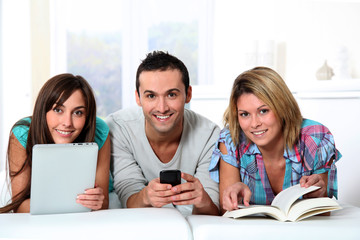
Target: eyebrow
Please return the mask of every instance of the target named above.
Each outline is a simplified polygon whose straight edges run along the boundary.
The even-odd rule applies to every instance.
[[[174,91],[178,92],[182,92],[177,88],[174,88],[167,90],[166,93],[174,92]],[[146,94],[144,93],[148,93],[152,94],[157,93],[151,90],[146,90],[142,93]]]
[[[86,106],[81,106],[83,105],[79,106],[78,106],[73,109],[75,110],[79,110],[77,109],[85,108],[86,110]],[[66,107],[62,104],[57,103],[56,102],[55,107]]]
[[[75,107],[74,110],[81,109],[82,108],[86,109],[86,107],[84,106],[77,106],[79,107]]]
[[[269,107],[265,104],[260,106],[256,109],[258,110],[264,107]],[[243,112],[249,112],[245,110],[238,109],[238,112],[242,111]]]

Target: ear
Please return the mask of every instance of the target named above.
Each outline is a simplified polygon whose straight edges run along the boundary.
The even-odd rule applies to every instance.
[[[135,90],[135,94],[136,100],[137,105],[141,107],[142,105],[141,104],[140,97],[137,91],[138,90]]]
[[[186,102],[184,103],[189,103],[192,97],[192,88],[190,84],[187,91]]]

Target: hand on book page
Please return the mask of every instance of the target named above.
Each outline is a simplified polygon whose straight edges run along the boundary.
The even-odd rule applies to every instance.
[[[284,190],[277,195],[274,199],[272,205],[252,205],[248,207],[239,204],[239,210],[228,211],[222,216],[226,217],[237,218],[257,214],[262,214],[270,216],[280,221],[298,221],[311,216],[339,209],[342,207],[333,199],[326,197],[318,198],[302,199],[298,199],[302,196],[306,194],[319,188],[315,186],[311,186],[307,188],[302,188],[299,184]]]

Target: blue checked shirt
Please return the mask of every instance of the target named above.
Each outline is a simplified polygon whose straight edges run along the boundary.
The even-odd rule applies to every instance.
[[[327,191],[330,198],[334,196],[337,198],[337,171],[335,163],[341,158],[340,152],[336,149],[333,136],[329,130],[321,124],[312,120],[304,119],[302,124],[299,141],[292,150],[288,149],[284,149],[284,157],[286,161],[285,173],[283,185],[283,190],[299,183],[301,177],[315,174],[328,173],[328,182]],[[248,143],[244,134],[241,133],[239,147],[236,148],[231,138],[229,129],[226,127],[221,131],[213,153],[209,169],[211,178],[219,183],[219,163],[220,159],[238,168],[240,172],[241,181],[249,187],[252,193],[250,204],[255,204],[270,205],[275,196],[272,190],[266,171],[261,153],[258,148],[254,143]],[[218,147],[220,143],[224,143],[227,150],[227,154],[223,156]]]

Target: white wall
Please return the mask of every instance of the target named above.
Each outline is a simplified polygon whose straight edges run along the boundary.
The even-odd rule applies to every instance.
[[[270,63],[287,81],[302,84],[314,81],[317,69],[321,67],[326,58],[330,66],[334,68],[336,78],[346,78],[346,74],[352,78],[360,78],[360,31],[356,31],[360,23],[360,1],[310,0],[260,0],[248,1],[228,0],[226,1],[216,1],[214,21],[214,76],[216,84],[231,86],[232,81],[243,71],[255,65]],[[273,56],[274,59],[265,61],[267,56]],[[254,62],[255,56],[264,58]],[[338,71],[341,67],[348,70]]]
[[[1,124],[0,129],[1,133],[0,148],[0,191],[1,195],[0,206],[5,196],[2,191],[5,174],[3,172],[5,167],[7,146],[10,129],[13,124],[22,117],[30,115],[31,101],[31,93],[30,48],[29,1],[21,1],[3,0],[1,8],[1,41],[2,45],[1,53],[2,64],[0,78],[1,83],[0,94],[2,98],[1,103]]]
[[[317,121],[327,126],[334,136],[335,143],[337,148],[343,156],[337,164],[338,174],[338,178],[339,200],[355,205],[360,207],[360,194],[358,184],[360,181],[360,175],[358,172],[360,165],[358,150],[360,146],[360,130],[357,126],[360,118],[360,89],[360,80],[358,83],[345,91],[337,91],[336,89],[331,91],[323,91],[321,88],[316,91],[300,91],[295,95],[297,99],[304,117]]]

